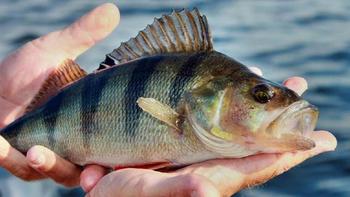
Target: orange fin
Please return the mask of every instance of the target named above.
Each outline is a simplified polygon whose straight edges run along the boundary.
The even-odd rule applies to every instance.
[[[122,165],[118,166],[116,166],[115,165],[114,170],[118,170],[128,168],[134,168],[151,169],[153,170],[160,169],[171,166],[171,163],[169,162],[153,162],[155,163],[141,164],[132,165],[120,166]]]
[[[49,74],[48,78],[45,81],[39,91],[32,100],[30,104],[26,107],[26,112],[29,112],[39,107],[43,104],[51,97],[56,94],[59,90],[71,83],[86,76],[87,74],[84,70],[80,68],[81,67],[72,60],[68,59],[62,63],[62,64]]]

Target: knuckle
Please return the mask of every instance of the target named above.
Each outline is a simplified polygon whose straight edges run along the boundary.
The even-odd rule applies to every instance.
[[[269,180],[281,174],[286,171],[284,168],[285,167],[280,167],[275,169],[271,172],[273,173],[271,173],[265,177],[258,183],[256,185],[264,183]]]
[[[198,196],[205,196],[205,189],[206,187],[205,182],[206,184],[205,180],[202,179],[205,178],[194,174],[187,174],[189,175],[184,175],[184,177],[183,178],[186,189],[186,193],[191,194],[195,193],[197,197]]]
[[[51,178],[55,180],[56,183],[59,183],[63,185],[67,185],[69,182],[70,177],[66,177],[56,176],[51,176]]]
[[[0,145],[1,143],[0,150],[0,165],[4,163],[6,163],[7,160],[10,155],[11,146],[10,145],[7,141],[3,140],[0,137]]]
[[[20,178],[25,181],[32,181],[33,180],[31,176],[27,173],[23,174],[17,174],[16,176]]]
[[[247,179],[243,182],[246,184],[243,184],[241,189],[248,187],[249,188],[258,185],[262,184],[275,177],[282,174],[283,173],[290,169],[290,167],[288,166],[283,165],[278,167],[271,172],[262,176],[257,177],[253,178],[247,177]]]
[[[32,173],[25,170],[19,169],[21,170],[17,170],[13,172],[14,175],[25,181],[31,181],[35,180],[35,178]]]
[[[147,187],[148,189],[147,183],[149,183],[149,178],[148,180],[147,176],[144,175],[140,177],[135,185],[135,187],[137,190],[138,197],[139,196],[146,196],[147,192]]]
[[[7,156],[3,155],[5,154],[0,154],[0,165],[1,165],[6,162]]]
[[[279,174],[276,175],[276,176],[281,174],[287,171],[292,167],[289,166],[283,166],[280,171]]]
[[[193,188],[197,187],[199,182],[200,182],[200,178],[197,176],[193,174],[186,174],[188,175],[184,175],[184,179],[187,186],[188,184],[188,186]]]
[[[29,167],[28,166],[16,165],[11,164],[13,163],[8,163],[7,161],[1,165],[3,167],[9,172],[15,176],[25,181],[30,181],[35,179],[35,175],[36,175],[40,174],[38,173]]]
[[[79,20],[72,28],[68,28],[67,30],[70,31],[71,36],[73,37],[80,36],[78,37],[83,37],[86,39],[81,39],[84,41],[80,44],[83,45],[86,47],[91,46],[95,44],[96,44],[97,40],[95,40],[95,38],[90,33],[86,31],[83,25]],[[75,35],[76,34],[78,35]]]
[[[57,36],[58,32],[56,31],[54,32],[48,33],[47,35],[43,36],[42,36],[27,43],[25,46],[31,46],[37,49],[42,49],[44,45],[42,44],[48,42],[50,40],[56,36]]]
[[[77,179],[74,177],[64,177],[58,176],[60,177],[54,177],[55,182],[63,185],[67,187],[72,187],[78,184],[76,182],[75,180]]]

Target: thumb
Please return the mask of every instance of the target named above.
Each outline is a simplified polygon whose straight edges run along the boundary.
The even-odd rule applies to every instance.
[[[283,173],[293,167],[299,164],[305,160],[321,153],[335,150],[337,145],[337,141],[335,137],[330,132],[324,131],[316,131],[311,133],[309,137],[317,143],[315,148],[308,151],[303,151],[292,153],[291,152],[280,154],[275,154],[277,161],[271,165],[261,170],[254,173],[247,174],[245,180],[243,187],[247,187],[263,183],[274,177]]]
[[[41,50],[46,52],[46,54],[50,55],[55,56],[54,59],[62,61],[67,58],[74,59],[82,53],[104,38],[112,32],[119,23],[120,17],[119,10],[115,5],[110,3],[106,3],[94,9],[88,13],[83,16],[72,24],[62,30],[50,33],[44,36],[33,41],[32,42],[33,45]]]

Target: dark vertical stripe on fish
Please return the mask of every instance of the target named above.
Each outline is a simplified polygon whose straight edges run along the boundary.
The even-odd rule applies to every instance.
[[[25,121],[21,120],[25,117],[22,117],[1,130],[0,133],[0,135],[6,139],[11,145],[13,147],[19,147],[18,144],[18,135],[22,132],[23,132]],[[27,150],[20,150],[21,152],[25,152]]]
[[[136,101],[140,97],[144,96],[147,87],[147,83],[149,79],[154,72],[156,67],[161,61],[163,57],[150,57],[152,58],[143,59],[139,60],[133,72],[130,80],[125,91],[125,97],[124,95],[125,103],[125,124],[124,128],[130,136],[134,136],[139,124],[139,120],[142,110],[138,106]],[[132,123],[132,127],[130,126]]]
[[[201,64],[204,58],[204,56],[199,54],[195,54],[197,55],[190,56],[186,62],[184,62],[176,76],[176,77],[172,83],[171,88],[169,94],[170,102],[170,106],[174,108],[175,107],[176,107],[184,91],[187,84],[194,75],[195,74],[195,70],[197,65]]]
[[[109,76],[107,72],[106,74],[101,77],[93,77],[95,76],[90,77],[90,80],[85,80],[82,93],[81,104],[81,131],[83,138],[83,145],[88,154],[90,151],[90,140],[95,133],[99,131],[98,118],[96,114],[102,94],[104,88],[107,83]]]
[[[55,139],[55,130],[58,116],[59,112],[62,102],[64,95],[65,94],[61,93],[54,97],[54,99],[47,103],[46,107],[44,108],[43,115],[44,124],[46,128],[46,132],[48,141],[50,147],[48,148],[54,148],[56,140]]]

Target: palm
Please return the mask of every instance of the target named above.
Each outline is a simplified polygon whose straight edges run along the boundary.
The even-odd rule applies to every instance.
[[[115,27],[119,21],[119,13],[116,7],[110,4],[106,4],[91,12],[63,30],[54,32],[28,43],[5,59],[0,64],[1,73],[0,74],[0,105],[2,109],[0,113],[0,128],[8,124],[22,114],[25,108],[37,92],[44,81],[51,71],[66,59],[74,59],[97,42],[109,34]]]
[[[317,147],[310,151],[293,154],[293,153],[261,155],[241,159],[221,160],[214,160],[192,165],[171,173],[164,173],[142,169],[126,169],[110,173],[104,177],[106,170],[99,166],[88,166],[81,174],[81,169],[56,155],[45,147],[35,146],[28,151],[27,158],[9,145],[4,139],[0,136],[0,165],[8,170],[13,174],[25,180],[32,180],[49,177],[58,182],[67,186],[75,186],[81,181],[82,187],[87,191],[91,190],[90,194],[100,194],[100,196],[112,196],[116,194],[127,194],[136,196],[141,193],[147,196],[162,196],[173,195],[186,196],[192,192],[210,196],[229,195],[246,186],[263,182],[279,174],[309,157],[322,152],[334,149],[336,145],[335,138],[326,132],[316,132],[313,137],[317,143]],[[61,31],[51,33],[27,44],[1,62],[0,67],[0,128],[5,126],[23,114],[25,109],[51,71],[66,59],[74,59],[96,42],[103,38],[114,29],[119,20],[119,13],[116,7],[110,4],[104,4],[83,17],[72,25]],[[287,86],[301,93],[306,83],[299,79],[291,79],[286,82]],[[326,145],[322,146],[323,141],[327,141]],[[37,160],[40,154],[42,160]]]
[[[23,114],[27,105],[29,104],[49,74],[66,59],[74,59],[97,42],[105,37],[115,28],[119,21],[119,13],[117,8],[111,4],[105,4],[90,12],[74,23],[63,30],[50,33],[26,44],[3,60],[0,64],[0,129],[12,122]],[[26,162],[26,157],[11,147],[6,140],[0,137],[0,166],[4,167],[13,174],[23,179],[28,180],[40,179],[47,176],[52,178],[56,181],[70,186],[79,184],[80,169],[74,165],[64,160],[43,147],[35,147],[28,151],[27,158],[30,161]],[[35,162],[38,156],[38,151],[46,158],[46,162],[39,165]],[[68,177],[71,181],[65,181]]]
[[[53,69],[56,66],[66,58],[70,56],[63,55],[60,57],[50,57],[52,53],[40,47],[39,41],[34,41],[25,45],[18,51],[11,55],[2,62],[0,64],[0,69],[5,72],[0,72],[0,79],[7,83],[0,83],[7,86],[1,86],[0,93],[2,100],[1,106],[5,106],[5,110],[1,110],[0,115],[0,127],[4,126],[22,114],[25,108],[29,103],[39,89],[44,80]]]
[[[90,193],[93,196],[112,196],[116,193],[122,195],[137,196],[142,193],[146,196],[189,196],[191,192],[195,192],[200,196],[229,196],[243,188],[262,183],[280,174],[308,158],[325,151],[329,151],[335,147],[335,139],[327,132],[319,131],[313,133],[312,138],[316,141],[317,147],[310,151],[294,153],[274,154],[267,154],[257,155],[239,159],[232,159],[212,160],[192,165],[178,170],[174,172],[166,173],[143,169],[129,169],[119,170],[111,173],[102,178]],[[333,145],[325,144],[324,141],[332,142]]]

